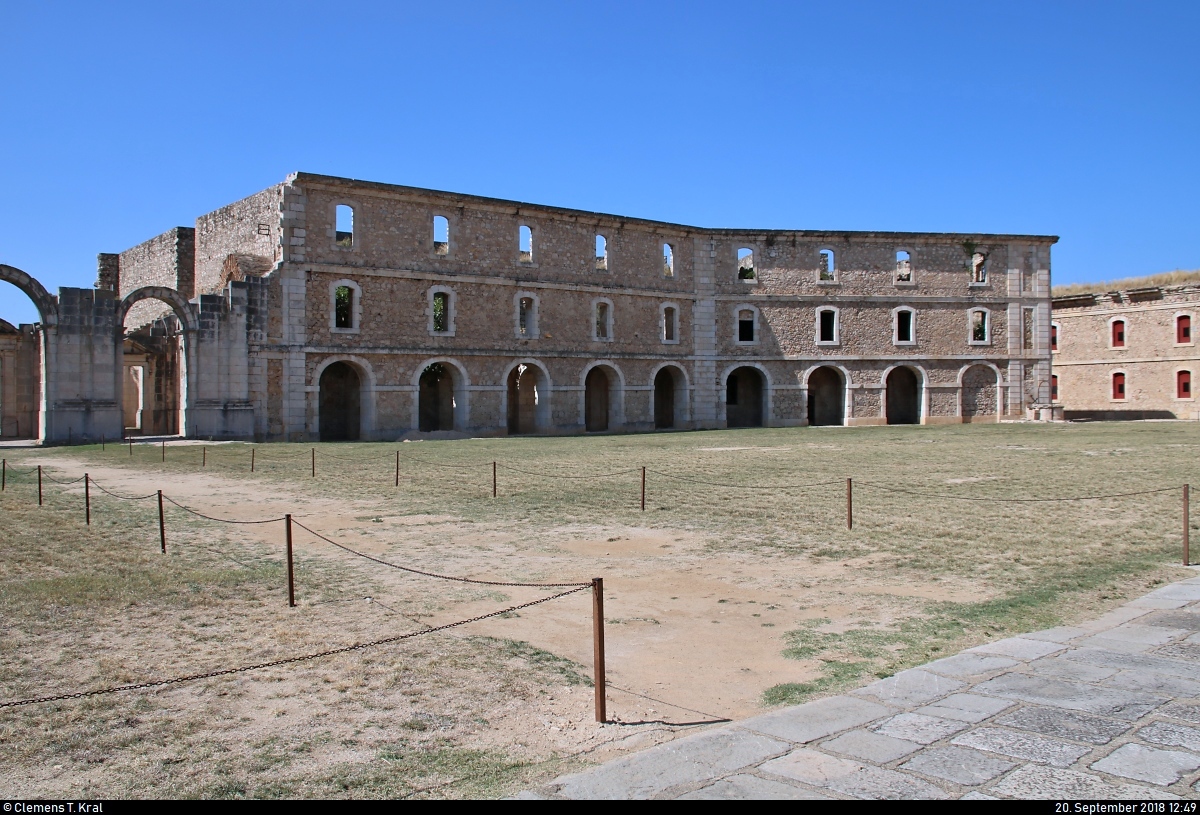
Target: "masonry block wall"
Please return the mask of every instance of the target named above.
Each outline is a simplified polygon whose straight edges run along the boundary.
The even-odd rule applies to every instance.
[[[195,295],[195,229],[190,227],[177,227],[120,253],[118,257],[117,283],[116,290],[122,298],[141,287],[160,286],[176,290],[186,301]],[[168,313],[170,309],[158,300],[145,300],[134,305],[126,316],[125,325],[131,329],[147,325]],[[99,258],[99,279],[106,281],[112,278],[109,255],[101,254]]]
[[[1153,286],[1103,293],[1054,298],[1052,321],[1057,333],[1057,350],[1053,354],[1054,375],[1057,382],[1057,398],[1068,418],[1118,419],[1169,418],[1200,420],[1200,407],[1195,400],[1195,377],[1200,374],[1200,354],[1195,341],[1195,322],[1200,313],[1200,284],[1172,286]]]
[[[38,434],[38,411],[41,398],[40,369],[41,365],[40,334],[33,325],[25,324],[16,327],[0,319],[0,438],[36,438]]]

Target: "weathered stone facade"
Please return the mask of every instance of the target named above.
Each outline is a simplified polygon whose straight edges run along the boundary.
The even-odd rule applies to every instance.
[[[131,332],[107,395],[118,402],[129,400],[128,366],[169,369],[146,354],[177,355],[179,431],[191,435],[269,439],[394,438],[413,431],[450,430],[472,433],[623,431],[756,425],[927,423],[998,420],[1050,399],[1050,248],[1056,239],[1044,236],[710,229],[309,174],[295,174],[288,181],[198,219],[188,262],[183,226],[121,255],[114,271],[111,254],[101,256],[99,299],[112,303],[114,323]]]
[[[1200,420],[1200,407],[1195,400],[1194,381],[1200,370],[1200,355],[1195,342],[1195,322],[1200,313],[1200,283],[1174,286],[1145,286],[1110,292],[1054,298],[1052,320],[1057,349],[1053,353],[1055,400],[1063,406],[1066,418],[1119,419],[1171,418]]]

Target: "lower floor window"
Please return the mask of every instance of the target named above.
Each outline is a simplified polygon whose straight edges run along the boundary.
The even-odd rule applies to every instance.
[[[1126,396],[1126,385],[1124,373],[1114,373],[1112,376],[1112,399],[1123,400]]]
[[[1191,388],[1191,371],[1179,371],[1177,374],[1177,398],[1184,399],[1188,399],[1192,397]]]

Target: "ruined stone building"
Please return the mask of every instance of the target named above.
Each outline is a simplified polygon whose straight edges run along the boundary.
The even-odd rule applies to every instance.
[[[1194,397],[1194,379],[1200,371],[1200,356],[1194,338],[1195,319],[1200,310],[1200,282],[1177,285],[1142,285],[1109,292],[1082,293],[1053,298],[1051,340],[1054,369],[1052,376],[1053,400],[1062,405],[1067,419],[1138,419],[1169,418],[1200,420],[1200,410]]]
[[[31,433],[54,441],[128,432],[268,440],[394,439],[411,431],[459,431],[476,434],[620,432],[694,428],[995,421],[1051,399],[1050,248],[1057,238],[1044,236],[704,228],[298,172],[281,183],[118,254],[101,254],[96,289],[62,289],[55,298],[21,270],[0,266],[0,277],[26,290],[40,308],[40,326],[0,330],[5,433]],[[30,360],[43,369],[35,406],[11,404],[10,394],[31,395]]]

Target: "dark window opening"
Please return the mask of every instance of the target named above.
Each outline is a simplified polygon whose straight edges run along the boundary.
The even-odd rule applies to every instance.
[[[675,307],[666,307],[664,310],[664,340],[673,342],[676,338],[676,317],[677,313]]]
[[[1125,322],[1122,320],[1117,320],[1112,323],[1112,343],[1113,347],[1125,347]]]
[[[987,311],[973,311],[972,316],[971,336],[973,342],[986,342],[988,338]]]
[[[354,289],[348,286],[338,286],[335,290],[335,328],[353,328]]]
[[[896,318],[896,332],[897,342],[913,342],[912,322],[913,314],[911,311],[904,310],[897,312]]]
[[[1177,398],[1184,399],[1191,398],[1191,371],[1179,371],[1177,374]]]
[[[531,336],[536,334],[536,314],[535,303],[532,298],[524,297],[519,299],[519,332],[521,336]]]
[[[831,310],[824,310],[819,313],[819,340],[822,342],[836,342],[836,313]]]
[[[433,297],[433,330],[436,332],[447,332],[449,329],[449,294],[444,292],[436,292]]]
[[[352,207],[345,205],[337,205],[335,215],[335,241],[337,246],[350,249],[354,243],[354,213]]]
[[[753,250],[749,248],[740,248],[737,250],[738,268],[738,278],[741,280],[752,280],[756,279],[756,275]]]
[[[739,312],[738,329],[738,338],[739,342],[754,342],[755,338],[755,321],[753,312],[746,310]]]
[[[1116,373],[1112,375],[1112,395],[1113,399],[1124,399],[1126,395],[1126,391],[1125,374],[1121,373]]]
[[[1176,322],[1176,342],[1180,344],[1191,343],[1191,320],[1190,316],[1178,316]]]
[[[1052,351],[1058,351],[1058,326],[1052,323],[1051,328],[1051,334],[1050,338],[1051,348]]]
[[[595,335],[597,339],[607,339],[609,334],[608,328],[609,312],[608,304],[599,302],[596,306],[595,319]]]
[[[1057,402],[1059,398],[1058,381],[1058,375],[1051,375],[1051,401]]]

